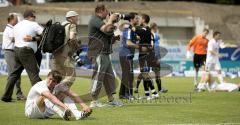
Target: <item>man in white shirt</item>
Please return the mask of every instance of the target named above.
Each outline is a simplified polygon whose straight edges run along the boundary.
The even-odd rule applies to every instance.
[[[22,66],[25,69],[30,79],[32,85],[33,85],[39,81],[41,81],[41,79],[39,76],[39,66],[38,66],[36,58],[34,54],[37,50],[37,47],[36,36],[41,34],[43,30],[43,28],[36,22],[35,21],[36,16],[35,15],[35,11],[31,10],[26,10],[24,13],[24,20],[20,22],[14,26],[14,36],[15,40],[14,49],[15,56],[14,59],[16,63],[15,63],[13,71],[9,75],[5,91],[3,95],[1,100],[5,102],[11,102],[12,100],[12,95],[15,83],[20,78],[22,70]],[[31,36],[31,40],[25,40],[26,36]]]
[[[2,48],[4,51],[4,57],[7,64],[8,74],[10,74],[13,70],[15,61],[14,58],[14,43],[13,28],[17,23],[18,22],[17,15],[15,14],[10,14],[7,19],[8,23],[3,33],[3,39]],[[21,83],[21,79],[18,79],[15,84],[16,84],[16,88],[17,94],[16,92],[17,100],[24,100],[26,99],[21,90],[20,83]]]
[[[59,115],[60,117],[66,120],[69,120],[71,116],[71,113],[75,116],[76,120],[77,120],[88,117],[91,114],[92,110],[81,100],[79,96],[68,89],[65,84],[61,84],[60,81],[62,80],[62,76],[59,71],[54,70],[50,71],[48,75],[46,80],[41,81],[37,83],[30,89],[25,106],[25,115],[29,118],[48,118],[54,115],[55,114]],[[75,101],[79,103],[83,107],[83,111],[79,111],[75,105]]]
[[[217,31],[213,33],[213,39],[210,40],[208,44],[207,54],[206,65],[206,70],[209,71],[217,71],[218,75],[219,82],[222,83],[223,81],[223,77],[221,73],[221,67],[220,63],[219,58],[221,58],[221,55],[219,53],[220,43],[221,37],[221,33]]]

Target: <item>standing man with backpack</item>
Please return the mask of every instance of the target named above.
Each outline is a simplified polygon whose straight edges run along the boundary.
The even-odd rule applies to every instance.
[[[15,40],[14,49],[14,61],[16,62],[13,67],[14,67],[12,71],[10,72],[5,90],[5,91],[1,99],[2,101],[7,102],[11,102],[12,100],[12,95],[15,83],[21,76],[23,66],[24,67],[30,79],[32,85],[42,80],[39,76],[39,66],[38,66],[36,58],[34,54],[35,54],[37,50],[37,46],[36,37],[37,35],[41,35],[43,31],[43,28],[35,21],[36,17],[35,15],[35,11],[31,10],[26,10],[24,13],[24,20],[23,20],[14,26],[14,36]],[[32,41],[25,41],[25,36],[31,36]]]
[[[75,51],[75,48],[78,48],[75,43],[77,43],[77,27],[78,17],[78,13],[74,11],[68,11],[66,14],[66,21],[62,23],[62,27],[63,25],[65,28],[65,37],[64,44],[58,48],[53,53],[53,69],[59,71],[64,77],[63,81],[62,79],[62,83],[63,83],[69,87],[71,87],[73,83],[75,80],[76,72],[74,66],[75,68],[75,62],[72,56]]]

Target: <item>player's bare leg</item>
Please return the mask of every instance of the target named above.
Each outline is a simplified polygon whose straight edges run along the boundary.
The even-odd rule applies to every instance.
[[[198,78],[199,68],[195,68],[194,82],[194,84],[195,90],[197,88],[198,82]]]
[[[45,111],[45,104],[44,99],[46,99],[42,96],[39,96],[38,100],[37,98],[37,105],[40,111],[43,112]]]
[[[224,81],[221,70],[219,70],[217,71],[218,75],[219,76],[217,76],[220,83],[223,83]]]
[[[45,112],[49,112],[45,110],[50,109],[52,113],[53,112],[57,114],[62,118],[66,120],[69,120],[69,117],[71,117],[70,111],[65,111],[63,112],[58,106],[54,104],[49,100],[46,98],[42,96],[39,96],[37,100],[37,105],[40,111],[44,113]],[[47,115],[46,117],[48,117]]]

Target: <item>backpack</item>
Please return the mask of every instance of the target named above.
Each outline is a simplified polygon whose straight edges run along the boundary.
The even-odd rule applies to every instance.
[[[66,25],[61,25],[60,22],[52,23],[52,20],[49,20],[46,24],[46,26],[43,32],[43,36],[41,41],[40,44],[41,49],[45,54],[45,52],[52,53],[56,51],[58,49],[62,47],[63,47],[65,38],[65,26],[69,24],[70,23],[64,24]]]

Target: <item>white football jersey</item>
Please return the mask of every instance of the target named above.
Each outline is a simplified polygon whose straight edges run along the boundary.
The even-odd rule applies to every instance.
[[[215,53],[219,54],[220,43],[215,40],[216,39],[211,39],[208,44],[207,52],[207,56],[206,63],[212,63],[219,62],[219,58],[218,55],[214,55],[210,53],[210,51],[214,51]]]
[[[50,91],[47,85],[47,81],[46,80],[42,80],[44,81],[41,81],[35,84],[30,90],[28,94],[25,106],[25,110],[32,102],[33,101],[35,101],[43,92],[47,91],[51,92]]]

